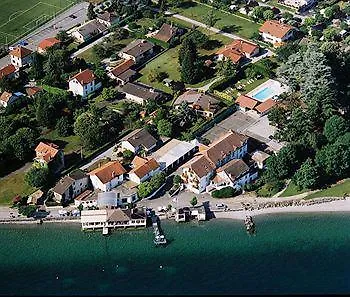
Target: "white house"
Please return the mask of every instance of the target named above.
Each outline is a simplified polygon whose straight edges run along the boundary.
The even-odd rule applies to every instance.
[[[151,151],[153,149],[157,146],[157,139],[155,139],[145,128],[141,128],[133,131],[127,135],[122,139],[121,144],[122,150],[129,150],[133,152],[133,153],[137,153],[141,150],[145,150],[147,152]]]
[[[78,195],[74,200],[74,205],[78,208],[81,204],[84,210],[85,209],[89,207],[96,207],[97,205],[97,194],[99,194],[95,191],[89,190],[85,190],[85,191]]]
[[[153,158],[149,158],[149,159],[136,156],[132,162],[134,168],[130,171],[128,175],[130,180],[136,183],[136,184],[140,184],[142,182],[146,181],[156,174],[160,171],[160,166],[157,161]]]
[[[220,138],[209,146],[205,148],[201,151],[199,156],[196,156],[182,167],[183,171],[181,176],[187,188],[195,193],[200,193],[206,190],[207,187],[210,183],[210,181],[214,174],[216,169],[224,165],[234,159],[242,159],[247,153],[248,137],[234,132],[230,130],[227,134]]]
[[[70,91],[75,95],[79,95],[85,98],[91,93],[97,90],[102,86],[100,82],[98,83],[97,84],[96,78],[94,74],[91,70],[87,69],[85,70],[80,72],[71,78],[70,77],[69,84],[69,91]]]
[[[206,189],[208,192],[215,189],[219,190],[220,189],[228,186],[237,189],[241,189],[245,185],[251,182],[257,178],[258,174],[257,170],[251,170],[247,164],[241,159],[234,159],[229,162],[216,170],[217,174],[214,179],[210,183],[210,184]]]
[[[310,8],[317,3],[317,0],[284,0],[282,1],[284,5],[289,6],[295,8],[299,11],[304,11]]]
[[[62,178],[55,186],[52,190],[54,195],[54,199],[58,202],[62,203],[63,202],[69,202],[89,188],[89,177],[85,173],[80,170],[75,170],[68,175]]]
[[[91,182],[94,189],[98,189],[105,192],[109,191],[117,186],[123,182],[124,178],[124,174],[126,171],[124,167],[117,161],[110,161],[98,168],[88,173],[90,177]]]
[[[11,64],[19,68],[29,65],[32,63],[32,54],[33,52],[27,48],[20,46],[18,46],[16,47],[10,51],[9,55],[10,55]]]
[[[264,22],[264,23],[259,29],[259,31],[264,41],[269,42],[275,45],[280,44],[292,38],[296,28],[287,24],[281,23],[279,21],[275,20],[268,20]]]
[[[198,194],[204,191],[210,182],[210,180],[214,174],[215,170],[215,165],[203,155],[199,155],[190,160],[190,161],[182,166],[183,171],[181,176],[188,189],[193,192]]]
[[[105,207],[109,208],[118,207],[124,207],[131,203],[135,203],[138,200],[137,189],[136,185],[130,186],[127,184],[131,182],[127,182],[118,186],[111,191],[110,192],[106,192],[98,193],[97,204],[99,208],[103,208]]]

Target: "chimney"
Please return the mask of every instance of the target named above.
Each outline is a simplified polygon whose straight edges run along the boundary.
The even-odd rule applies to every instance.
[[[112,175],[111,173],[113,179],[114,177],[115,179],[115,171],[112,171]]]

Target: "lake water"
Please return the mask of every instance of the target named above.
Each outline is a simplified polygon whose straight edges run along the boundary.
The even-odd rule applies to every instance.
[[[225,294],[330,293],[350,293],[350,214],[342,214],[299,214],[269,215],[256,217],[257,233],[254,237],[247,235],[242,222],[227,220],[213,220],[208,222],[177,224],[173,222],[162,222],[163,230],[172,243],[166,248],[154,247],[152,229],[114,231],[111,236],[103,237],[101,232],[82,233],[79,225],[58,224],[0,226],[1,243],[0,248],[0,294],[45,295],[74,295],[161,294]]]

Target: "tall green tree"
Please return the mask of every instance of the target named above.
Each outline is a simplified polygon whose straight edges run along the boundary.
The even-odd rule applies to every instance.
[[[335,142],[338,137],[344,134],[348,131],[348,125],[346,121],[341,116],[337,115],[334,115],[331,117],[325,122],[324,129],[323,133],[329,142],[331,143]]]
[[[199,69],[200,65],[199,64],[199,60],[196,47],[192,40],[190,39],[185,39],[183,42],[179,52],[179,61],[181,68],[181,76],[182,80],[186,83],[190,83],[191,84],[197,82],[199,78]]]
[[[23,161],[29,158],[33,153],[33,149],[36,143],[37,135],[36,131],[33,130],[29,128],[25,127],[26,128],[22,128],[18,129],[16,133],[8,138],[7,142],[8,144],[11,148],[14,155],[18,160]]]
[[[320,178],[318,170],[316,166],[313,161],[309,158],[301,165],[301,166],[298,170],[293,177],[293,182],[297,185],[299,189],[314,189],[318,187],[319,183],[319,178]]]
[[[26,173],[25,178],[25,182],[29,185],[36,188],[42,188],[46,186],[47,186],[49,178],[49,170],[47,166],[34,166]]]
[[[95,18],[96,16],[96,15],[94,11],[94,5],[91,3],[90,2],[88,8],[87,12],[87,16],[89,20],[91,20]]]

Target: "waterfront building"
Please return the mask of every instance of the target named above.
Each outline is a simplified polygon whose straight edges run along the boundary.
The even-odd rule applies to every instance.
[[[156,174],[160,172],[160,166],[157,161],[153,158],[142,158],[136,155],[132,162],[132,164],[134,168],[128,173],[129,179],[137,184],[139,184],[145,181],[146,181]]]
[[[131,209],[123,209],[119,208],[113,209],[106,209],[94,210],[83,210],[81,213],[81,219],[82,229],[85,230],[90,229],[94,230],[96,229],[111,228],[115,229],[116,228],[139,227],[146,227],[146,215],[144,210],[139,208]]]

